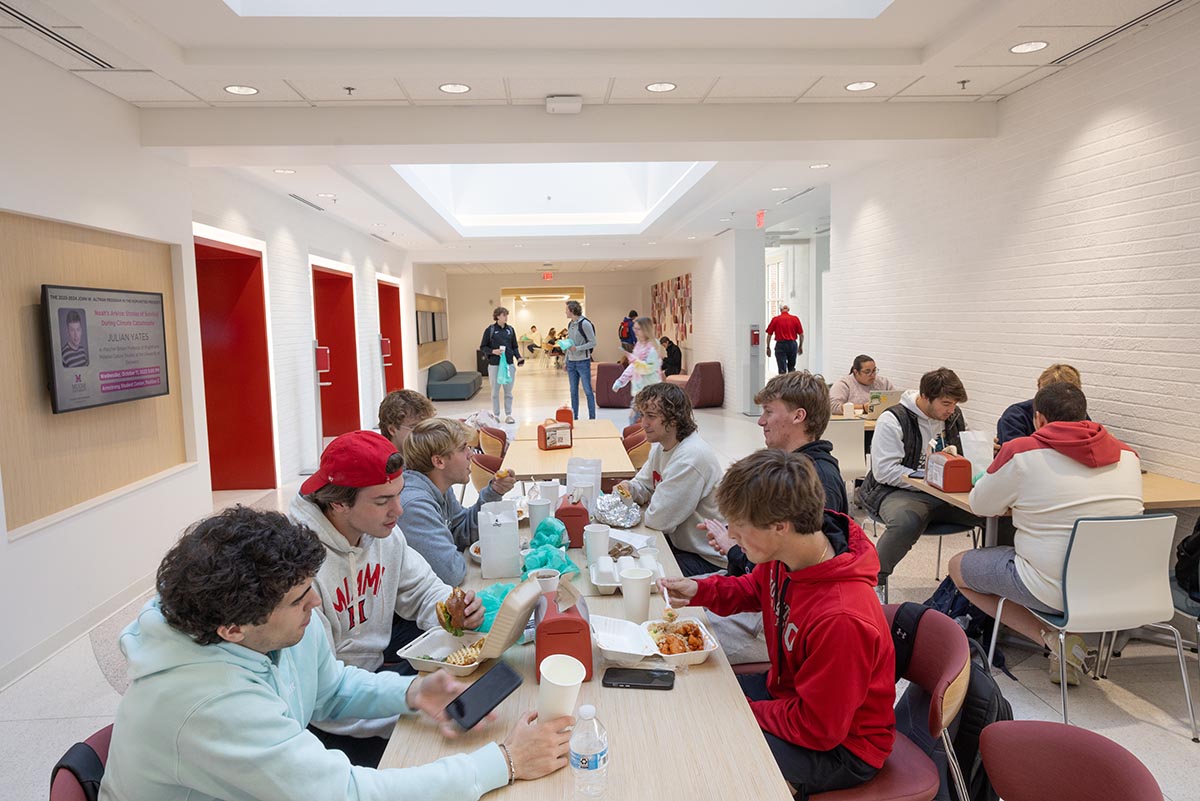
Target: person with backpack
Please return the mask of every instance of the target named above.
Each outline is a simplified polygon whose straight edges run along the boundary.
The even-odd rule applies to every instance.
[[[493,323],[487,327],[483,333],[479,350],[488,359],[488,375],[491,386],[492,412],[496,417],[500,417],[500,391],[504,387],[505,422],[511,424],[515,422],[512,412],[512,396],[516,366],[524,365],[514,328],[507,323],[509,312],[505,307],[495,307],[493,314]],[[506,366],[501,368],[501,358],[505,360]]]
[[[802,455],[764,448],[731,465],[716,492],[720,513],[729,521],[730,533],[757,566],[751,574],[738,577],[716,575],[701,579],[662,579],[672,606],[703,606],[720,615],[754,611],[762,613],[771,667],[767,673],[736,676],[783,775],[797,797],[858,786],[874,777],[892,751],[895,735],[895,653],[889,626],[873,591],[879,563],[873,545],[859,526],[846,515],[825,511],[824,489],[811,461]]]
[[[635,325],[639,316],[637,311],[631,309],[626,317],[625,316],[619,325],[619,339],[623,346],[629,346],[624,349],[628,352],[637,344],[638,338],[635,329]]]
[[[1049,675],[1058,684],[1058,630],[1049,629],[1028,610],[1059,616],[1063,607],[1063,567],[1075,522],[1082,517],[1134,516],[1143,514],[1142,485],[1139,455],[1097,423],[1087,421],[1087,401],[1079,386],[1063,381],[1041,387],[1033,399],[1034,435],[1007,441],[983,477],[976,484],[969,497],[972,510],[981,515],[1000,515],[1010,508],[1016,531],[1014,545],[977,549],[955,555],[949,563],[950,576],[966,598],[994,618],[1000,597],[1006,598],[1002,622],[1034,642],[1047,645],[1051,652]],[[1081,636],[1068,634],[1065,644],[1067,684],[1078,685],[1087,653]]]
[[[579,420],[579,386],[582,382],[587,401],[590,420],[596,418],[596,407],[591,375],[592,353],[596,343],[596,333],[592,322],[583,316],[582,306],[577,300],[566,301],[566,315],[569,321],[568,328],[565,338],[570,342],[569,346],[563,349],[567,361],[566,365],[569,381],[571,406],[574,417]]]

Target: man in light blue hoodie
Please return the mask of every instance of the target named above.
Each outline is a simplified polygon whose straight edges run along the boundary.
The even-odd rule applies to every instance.
[[[311,530],[276,513],[237,507],[196,524],[166,555],[157,574],[158,593],[120,637],[132,682],[118,709],[100,801],[207,801],[273,801],[379,799],[478,799],[482,794],[515,781],[542,777],[566,765],[570,717],[535,723],[536,713],[527,713],[504,741],[414,768],[379,770],[352,766],[342,752],[326,750],[306,726],[313,720],[384,717],[421,712],[437,721],[444,737],[457,733],[442,710],[466,686],[442,671],[420,678],[371,673],[336,661],[321,626],[309,626],[318,603],[312,582],[326,551]]]

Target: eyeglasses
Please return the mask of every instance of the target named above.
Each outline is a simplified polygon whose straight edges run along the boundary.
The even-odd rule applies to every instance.
[[[871,369],[860,369],[858,372],[865,375],[873,375],[877,374],[877,368],[873,368]]]

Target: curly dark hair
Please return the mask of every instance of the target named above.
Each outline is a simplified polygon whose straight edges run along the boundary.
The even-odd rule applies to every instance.
[[[637,394],[633,401],[633,408],[644,415],[648,410],[661,415],[668,426],[674,425],[676,432],[676,438],[681,441],[697,430],[697,425],[693,415],[693,409],[689,398],[683,389],[673,384],[662,382],[645,387]]]
[[[289,590],[315,575],[326,557],[325,548],[310,529],[277,512],[258,511],[240,505],[195,523],[168,552],[157,570],[156,585],[163,614],[169,624],[201,644],[214,644],[222,641],[217,629],[227,625],[258,625],[264,623]]]

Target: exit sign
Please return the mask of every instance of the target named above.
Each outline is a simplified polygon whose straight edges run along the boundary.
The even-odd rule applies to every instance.
[[[542,279],[546,281],[553,280],[553,272],[547,271],[542,273]]]
[[[756,214],[756,228],[760,229],[764,227],[765,221],[765,209],[759,209]]]

